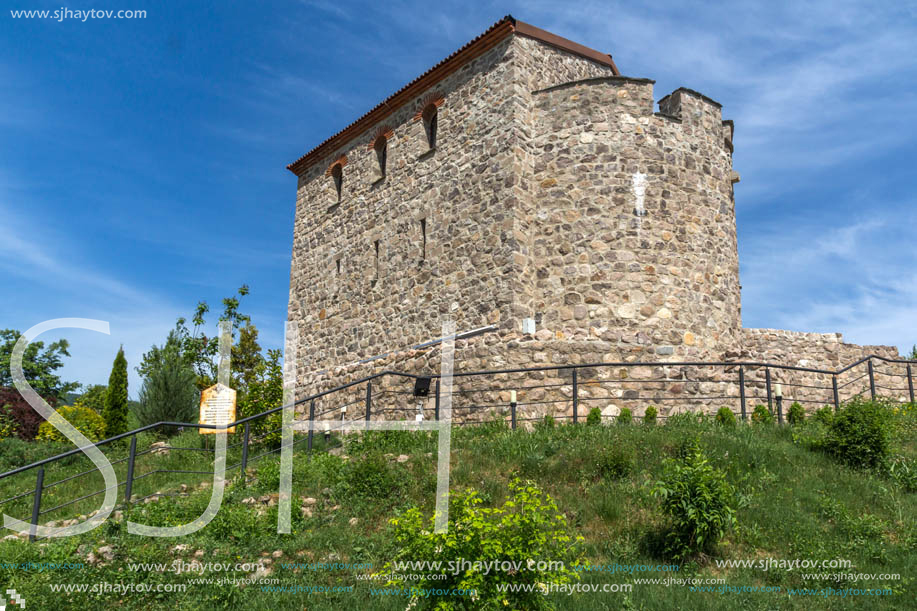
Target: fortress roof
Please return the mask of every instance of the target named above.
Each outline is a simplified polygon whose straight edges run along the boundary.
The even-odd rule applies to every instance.
[[[391,114],[400,107],[414,98],[421,92],[460,68],[464,64],[488,51],[510,34],[525,36],[604,65],[610,66],[615,75],[620,75],[612,57],[526,23],[507,15],[484,32],[435,65],[377,105],[361,117],[308,152],[286,167],[297,176],[316,161],[344,143]]]

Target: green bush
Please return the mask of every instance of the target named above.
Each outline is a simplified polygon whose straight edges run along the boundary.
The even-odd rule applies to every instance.
[[[773,416],[768,409],[767,406],[759,404],[755,406],[752,415],[752,422],[758,424],[772,424],[774,420]]]
[[[62,406],[52,415],[50,420],[43,422],[39,427],[39,431],[35,440],[59,442],[69,440],[51,423],[58,423],[62,420],[66,420],[91,441],[95,442],[104,438],[106,430],[105,420],[99,414],[89,407],[77,406]]]
[[[798,425],[804,423],[805,419],[805,412],[800,403],[794,401],[789,408],[787,415],[787,420],[790,425]]]
[[[238,399],[238,419],[257,415],[266,411],[282,406],[283,394],[283,375],[281,361],[282,353],[278,350],[269,350],[267,358],[261,361],[254,369],[254,378],[249,384],[247,392]],[[282,436],[282,410],[268,416],[256,419],[251,421],[250,430],[252,436],[259,443],[271,448],[280,448]]]
[[[427,526],[420,509],[414,508],[391,520],[398,549],[393,562],[427,561],[441,562],[442,570],[428,571],[420,581],[402,581],[388,562],[379,573],[393,575],[385,586],[408,587],[446,591],[453,589],[475,589],[475,598],[434,594],[426,598],[408,600],[408,609],[422,602],[426,607],[444,610],[473,608],[478,609],[551,609],[553,605],[551,598],[543,595],[537,584],[563,584],[579,580],[574,568],[581,562],[583,538],[570,535],[566,519],[552,499],[532,482],[516,479],[510,483],[509,499],[499,508],[486,508],[475,490],[451,494],[448,532],[439,534],[434,532],[432,518]],[[493,561],[517,563],[527,570],[502,570],[491,565]],[[504,586],[519,587],[504,592],[497,589]],[[525,586],[536,586],[530,591],[525,591]]]
[[[663,511],[672,519],[672,527],[666,538],[666,551],[675,559],[680,560],[702,552],[711,552],[728,530],[737,524],[734,508],[736,497],[734,488],[727,482],[725,473],[711,465],[700,447],[695,440],[689,444],[678,459],[667,459],[663,478],[653,486],[653,495],[661,499]]]
[[[617,415],[616,423],[620,425],[630,425],[632,422],[632,411],[628,408],[622,408],[618,416]]]
[[[586,424],[594,426],[602,424],[602,417],[601,410],[597,407],[593,407],[589,412],[587,417]]]
[[[814,412],[813,419],[818,422],[826,426],[830,426],[834,419],[835,414],[833,409],[831,406],[825,405],[824,407],[820,408]]]
[[[891,407],[883,402],[867,400],[857,397],[844,404],[840,412],[836,414],[828,430],[823,446],[826,451],[837,460],[850,466],[861,468],[871,468],[884,466],[890,455],[893,430],[892,411]]]
[[[11,415],[9,406],[3,405],[5,406],[0,407],[0,439],[4,439],[12,437],[18,437],[19,425],[15,418]]]
[[[555,421],[554,417],[550,414],[545,414],[541,423],[542,427],[547,428],[553,428],[555,425]]]
[[[657,410],[653,405],[649,405],[645,411],[643,418],[643,423],[646,425],[655,425],[657,420]]]
[[[717,412],[715,420],[718,425],[729,427],[735,427],[737,423],[735,415],[730,408],[723,406]]]
[[[617,446],[612,448],[606,448],[599,452],[596,458],[596,476],[603,479],[615,480],[622,479],[632,472],[634,464],[634,459],[631,453],[625,449]]]

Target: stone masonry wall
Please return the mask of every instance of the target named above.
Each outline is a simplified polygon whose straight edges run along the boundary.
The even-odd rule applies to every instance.
[[[734,342],[740,325],[737,245],[731,184],[731,154],[726,145],[719,105],[700,96],[679,91],[679,116],[669,117],[654,114],[652,80],[608,77],[569,83],[538,92],[533,140],[535,152],[532,270],[535,276],[534,290],[528,295],[530,311],[540,316],[542,326],[566,338],[582,327],[617,346],[620,355],[633,355],[645,360],[672,355],[689,359],[708,358]]]
[[[511,43],[510,38],[457,71],[376,128],[359,137],[299,178],[295,223],[289,316],[300,321],[301,353],[305,368],[322,368],[361,359],[438,337],[440,318],[449,315],[462,330],[500,321],[513,298],[508,274],[512,248],[503,237],[512,224],[508,203],[513,182],[511,141],[513,116],[510,88],[512,82]],[[437,149],[430,151],[422,122],[413,120],[427,94],[439,92],[445,99],[438,113]],[[372,143],[379,128],[393,130],[388,142],[386,177],[381,177]],[[332,177],[324,175],[328,166],[342,154],[347,156],[339,205]],[[426,220],[426,249],[424,253],[421,220]]]

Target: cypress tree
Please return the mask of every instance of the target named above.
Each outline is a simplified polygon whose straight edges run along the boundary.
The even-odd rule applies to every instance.
[[[103,417],[106,423],[106,437],[110,437],[127,432],[128,388],[127,363],[122,345],[114,361],[104,402]]]

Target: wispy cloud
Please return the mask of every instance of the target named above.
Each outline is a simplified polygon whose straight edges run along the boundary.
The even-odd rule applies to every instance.
[[[849,224],[826,226],[826,219],[810,219],[798,224],[776,223],[770,226],[760,226],[745,246],[746,256],[742,263],[743,301],[743,322],[748,326],[778,327],[801,331],[843,332],[847,342],[894,345],[904,350],[917,343],[917,255],[909,229],[917,225],[912,202],[903,202],[900,206],[875,214],[851,219]]]

